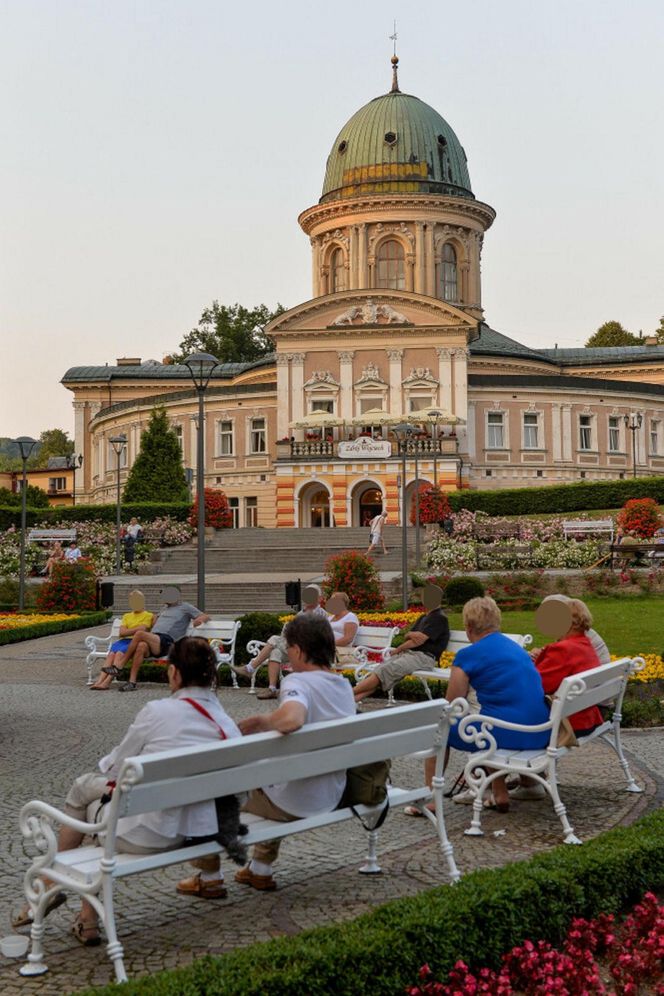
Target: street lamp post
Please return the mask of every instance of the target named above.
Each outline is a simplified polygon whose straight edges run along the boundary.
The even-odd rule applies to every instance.
[[[121,456],[127,442],[127,437],[123,434],[108,438],[116,455],[117,484],[116,505],[116,574],[120,574],[121,570],[121,543],[120,539],[121,523],[121,485],[120,480],[121,460]]]
[[[198,576],[197,581],[197,607],[203,612],[205,608],[205,506],[204,483],[204,437],[205,431],[204,408],[204,396],[214,369],[219,365],[219,360],[211,354],[203,353],[193,353],[184,360],[184,364],[188,369],[198,395],[197,459],[197,502],[198,506],[197,523]]]
[[[643,417],[642,413],[635,413],[633,412],[628,415],[623,415],[625,426],[632,432],[633,477],[636,478],[637,474],[637,438],[636,434],[643,424]]]
[[[76,470],[82,466],[83,460],[83,455],[81,454],[77,455],[73,454],[67,457],[67,468],[73,470],[73,486],[72,503],[74,507],[76,503]]]
[[[407,423],[399,423],[392,428],[398,443],[402,463],[401,482],[402,539],[402,602],[403,610],[407,612],[408,604],[408,547],[406,501],[406,478],[407,442],[413,432],[413,427]]]
[[[445,417],[444,411],[429,409],[428,416],[432,423],[433,451],[433,486],[437,488],[437,460],[438,438],[438,433],[439,427]]]
[[[419,476],[418,453],[418,445],[417,440],[414,443],[414,462],[415,484],[415,554],[416,568],[418,568],[420,563],[420,532],[419,509]]]
[[[26,464],[37,441],[28,436],[18,437],[15,441],[19,447],[22,464],[21,513],[20,554],[19,577],[19,611],[24,610],[25,596],[25,552],[27,505],[27,487]]]

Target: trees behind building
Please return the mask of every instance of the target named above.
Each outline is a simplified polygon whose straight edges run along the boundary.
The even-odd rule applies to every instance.
[[[252,362],[270,353],[274,347],[272,340],[265,333],[265,328],[270,321],[285,310],[279,303],[273,311],[263,304],[248,309],[238,303],[227,306],[215,300],[202,314],[197,327],[191,330],[182,340],[178,350],[172,357],[174,362],[180,363],[190,354],[198,351],[213,354],[221,363]]]

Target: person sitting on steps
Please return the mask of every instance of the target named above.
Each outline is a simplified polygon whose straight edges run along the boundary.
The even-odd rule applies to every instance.
[[[288,663],[287,645],[284,635],[286,627],[286,623],[280,634],[269,637],[268,641],[252,661],[245,665],[231,665],[234,672],[239,675],[250,678],[253,674],[264,662],[268,660],[268,688],[258,692],[257,698],[263,700],[278,698],[278,686],[281,668]],[[302,600],[303,606],[298,615],[309,615],[315,617],[327,618],[327,613],[321,605],[322,591],[319,585],[313,584],[305,587],[302,592]]]
[[[136,690],[136,682],[140,666],[147,657],[163,658],[167,656],[172,645],[185,636],[190,622],[196,627],[208,621],[210,617],[191,604],[183,601],[180,590],[175,586],[167,586],[162,593],[166,606],[159,615],[151,630],[140,629],[134,634],[128,647],[112,667],[119,671],[132,659],[129,680],[122,685],[119,690],[125,692]],[[116,674],[107,667],[103,667],[102,672]]]

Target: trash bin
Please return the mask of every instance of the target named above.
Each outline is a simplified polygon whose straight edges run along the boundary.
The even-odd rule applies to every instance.
[[[97,589],[97,603],[99,608],[111,608],[114,603],[114,582],[98,582]]]
[[[300,611],[301,607],[301,583],[299,579],[296,581],[290,581],[285,583],[285,603],[296,611]]]

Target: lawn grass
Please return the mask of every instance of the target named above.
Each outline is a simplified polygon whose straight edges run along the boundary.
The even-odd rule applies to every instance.
[[[664,627],[662,623],[664,612],[664,596],[625,596],[613,598],[584,599],[593,616],[593,626],[605,640],[611,652],[620,655],[643,653],[661,654],[664,650]],[[507,611],[502,613],[502,628],[504,632],[531,633],[535,646],[542,646],[551,640],[538,631],[534,624],[534,611]],[[463,629],[462,618],[460,612],[449,613],[451,629]]]

